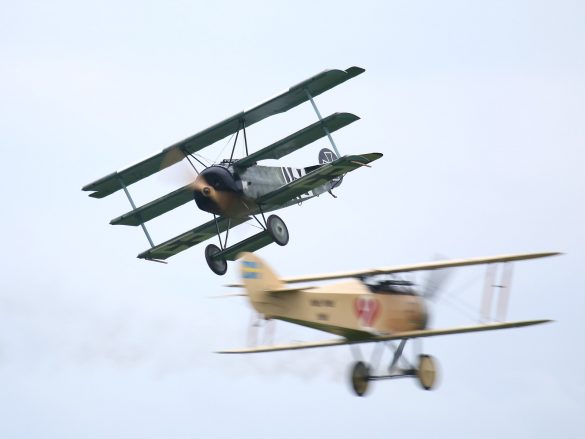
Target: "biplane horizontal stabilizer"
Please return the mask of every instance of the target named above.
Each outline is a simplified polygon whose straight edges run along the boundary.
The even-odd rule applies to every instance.
[[[491,323],[472,326],[443,329],[433,329],[417,330],[392,334],[393,335],[372,335],[371,337],[362,339],[346,339],[342,338],[312,342],[303,342],[279,345],[253,347],[219,351],[215,353],[230,354],[235,354],[258,353],[316,348],[364,343],[409,339],[416,338],[423,338],[442,335],[448,335],[477,332],[497,330],[514,328],[528,326],[551,322],[551,320],[530,320],[528,321],[520,321],[500,323]]]
[[[359,119],[359,117],[350,113],[334,113],[326,118],[296,132],[236,162],[235,167],[242,169],[253,165],[258,161],[270,159],[279,159],[327,135],[327,130],[331,133],[340,129]]]
[[[128,186],[180,161],[188,154],[192,154],[240,130],[243,126],[247,127],[270,116],[287,111],[309,100],[307,92],[314,97],[366,71],[359,67],[351,67],[345,70],[332,69],[322,72],[294,86],[272,98],[252,108],[234,115],[200,132],[164,149],[148,158],[119,171],[110,174],[84,186],[81,190],[93,192],[89,196],[96,198],[103,198],[123,188],[124,185]]]
[[[256,201],[259,205],[268,206],[279,206],[331,181],[336,178],[356,169],[366,165],[375,160],[379,159],[384,154],[378,153],[369,153],[367,154],[346,156],[339,158],[332,162],[323,165],[301,177],[285,185],[274,191],[259,197]]]
[[[217,231],[223,232],[229,228],[232,228],[247,221],[252,218],[246,217],[229,220],[225,217],[221,217],[216,221],[212,220],[167,241],[159,245],[153,247],[141,253],[137,257],[139,258],[153,260],[164,260],[181,252],[206,240],[217,235]]]
[[[137,226],[170,211],[190,201],[194,201],[193,190],[190,183],[189,184],[140,207],[116,218],[109,222],[113,225],[126,225]]]

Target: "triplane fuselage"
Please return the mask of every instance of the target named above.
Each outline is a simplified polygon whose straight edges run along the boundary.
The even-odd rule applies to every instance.
[[[558,254],[558,252],[518,254],[470,259],[439,261],[350,272],[288,278],[279,278],[261,258],[251,252],[240,255],[242,284],[232,285],[242,287],[252,306],[261,319],[270,320],[276,319],[332,333],[342,338],[315,342],[255,346],[239,349],[221,351],[220,353],[257,353],[378,342],[378,346],[388,345],[394,352],[386,373],[377,373],[378,364],[369,364],[360,358],[353,366],[351,381],[355,393],[360,396],[365,395],[370,381],[402,377],[416,377],[423,388],[428,390],[434,387],[436,375],[435,361],[432,357],[419,352],[414,362],[409,361],[403,351],[407,340],[433,336],[504,329],[545,323],[549,320],[536,320],[505,322],[505,309],[498,305],[499,322],[443,329],[428,329],[429,318],[426,300],[436,293],[438,285],[424,289],[418,288],[413,283],[395,276],[410,272],[444,270],[449,268],[489,264],[488,273],[493,273],[494,264],[507,265],[501,274],[504,278],[508,277],[511,262],[545,257]],[[507,301],[508,288],[507,281],[496,285],[491,278],[486,277],[488,288],[484,301],[488,300],[487,308],[492,309],[492,296],[497,286],[501,304]],[[345,279],[337,283],[316,285],[290,286],[296,284],[336,280]],[[393,340],[400,343],[396,346],[392,345]],[[379,360],[381,352],[375,354]]]

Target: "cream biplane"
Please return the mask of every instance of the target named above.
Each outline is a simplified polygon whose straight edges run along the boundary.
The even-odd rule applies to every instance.
[[[558,252],[518,254],[468,259],[439,261],[349,272],[287,278],[279,278],[261,258],[251,252],[241,255],[241,284],[229,286],[245,288],[245,293],[235,295],[247,296],[252,306],[261,318],[267,320],[276,319],[328,332],[341,337],[329,340],[275,345],[270,344],[223,351],[218,353],[233,354],[256,353],[350,345],[355,349],[357,344],[377,342],[370,365],[362,360],[360,354],[352,369],[351,384],[356,394],[361,396],[366,393],[370,381],[414,376],[425,390],[432,389],[435,383],[436,367],[433,357],[418,352],[413,363],[407,359],[404,350],[407,340],[438,336],[521,327],[545,323],[551,320],[504,321],[508,297],[512,262],[554,256]],[[484,292],[482,324],[442,329],[427,328],[429,317],[426,301],[436,293],[445,278],[445,269],[483,264],[488,267]],[[418,271],[432,271],[426,288],[420,289],[411,282],[397,276]],[[386,371],[378,374],[379,362],[385,344],[394,352]],[[493,296],[498,289],[497,322],[491,321]],[[321,285],[290,286],[295,284],[335,280],[347,279],[343,282]],[[501,279],[496,282],[496,269],[501,268]]]
[[[169,147],[148,158],[87,185],[82,190],[92,192],[89,197],[102,198],[123,189],[132,207],[131,211],[112,220],[113,225],[142,226],[151,248],[139,254],[139,258],[161,262],[174,255],[215,236],[219,238],[219,246],[210,243],[205,250],[206,261],[213,272],[221,276],[227,271],[227,260],[235,260],[239,253],[255,251],[274,242],[282,246],[288,244],[289,234],[284,221],[274,214],[265,219],[265,213],[303,202],[326,192],[331,193],[341,182],[344,175],[381,157],[382,153],[368,153],[341,157],[330,133],[350,124],[360,118],[350,113],[335,113],[322,119],[313,98],[334,87],[364,72],[361,67],[351,67],[346,70],[327,70],[292,87],[280,94],[250,109],[246,110]],[[248,152],[247,128],[270,116],[285,112],[307,101],[311,102],[319,121],[253,153]],[[140,207],[136,206],[128,190],[128,186],[183,160],[187,160],[197,175],[191,183]],[[145,223],[188,202],[194,200],[200,210],[213,214],[214,219],[156,246],[146,228]],[[327,135],[333,150],[324,147],[319,154],[319,164],[299,169],[278,166],[259,166],[257,162],[269,159],[279,159]],[[210,145],[235,133],[235,137],[230,157],[217,164],[206,166],[195,153]],[[262,231],[244,240],[228,246],[229,230],[252,219],[258,221]],[[243,138],[246,156],[238,159],[234,158],[238,138]],[[199,172],[196,162],[205,168]]]

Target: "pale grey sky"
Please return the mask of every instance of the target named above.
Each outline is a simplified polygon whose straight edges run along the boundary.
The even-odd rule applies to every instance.
[[[581,271],[585,261],[583,191],[585,187],[585,5],[578,1],[240,2],[4,2],[0,6],[0,128],[4,165],[0,183],[4,207],[0,219],[5,247],[0,284],[0,438],[139,438],[352,436],[479,437],[582,437],[585,432],[582,366],[584,362]],[[384,158],[346,178],[335,200],[327,196],[281,212],[292,235],[288,247],[269,246],[260,252],[283,276],[422,261],[437,253],[458,257],[545,250],[566,251],[566,256],[516,265],[509,318],[553,318],[553,324],[504,332],[439,338],[425,342],[425,351],[439,358],[443,381],[436,392],[422,392],[412,380],[375,383],[369,398],[355,398],[346,383],[351,354],[343,348],[248,357],[216,356],[213,350],[243,345],[250,311],[243,299],[211,300],[208,296],[226,291],[222,285],[235,279],[233,267],[223,279],[212,274],[205,265],[202,245],[175,257],[167,266],[135,259],[148,245],[139,229],[109,226],[109,220],[130,209],[122,193],[103,200],[88,199],[81,186],[219,121],[325,69],[364,66],[366,73],[317,98],[322,114],[349,110],[363,119],[333,136],[343,153],[383,152]],[[434,326],[466,324],[473,320],[459,309],[464,305],[479,308],[482,270],[468,269],[457,274],[443,300],[434,306]],[[309,104],[251,127],[247,137],[254,150],[315,121]],[[209,218],[190,204],[152,223],[150,230],[158,243]],[[131,188],[139,204],[173,189],[176,169]],[[278,341],[331,337],[281,323],[276,325]],[[314,163],[324,140],[284,159],[284,163],[297,167]],[[216,159],[225,142],[204,153]]]

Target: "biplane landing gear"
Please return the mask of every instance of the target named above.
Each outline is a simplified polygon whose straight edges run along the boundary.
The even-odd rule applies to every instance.
[[[367,391],[370,379],[370,370],[369,366],[365,363],[361,361],[357,361],[352,369],[351,378],[351,384],[353,389],[357,396],[363,396]]]
[[[224,275],[227,270],[227,261],[222,257],[213,257],[222,250],[214,244],[209,244],[205,249],[205,257],[208,265],[212,271],[218,275]]]
[[[429,355],[421,354],[419,358],[418,366],[416,372],[419,383],[424,390],[430,390],[434,387],[437,373],[436,368],[435,361],[433,357]]]
[[[271,215],[267,218],[266,225],[267,229],[270,234],[273,238],[276,243],[281,246],[285,246],[289,241],[289,233],[287,228],[283,220],[279,216],[275,215]]]
[[[351,371],[351,385],[353,390],[357,396],[364,396],[368,389],[370,381],[374,381],[401,378],[416,378],[423,389],[428,390],[435,388],[437,375],[436,361],[432,356],[424,354],[419,354],[412,363],[406,357],[404,353],[404,348],[408,339],[402,339],[397,347],[393,343],[379,342],[372,352],[372,357],[369,364],[361,360],[362,357],[359,349],[355,348],[352,352],[356,361]],[[388,346],[393,352],[393,357],[387,369],[387,371],[380,373],[380,364],[383,354],[384,345]],[[414,366],[415,361],[419,362]]]

